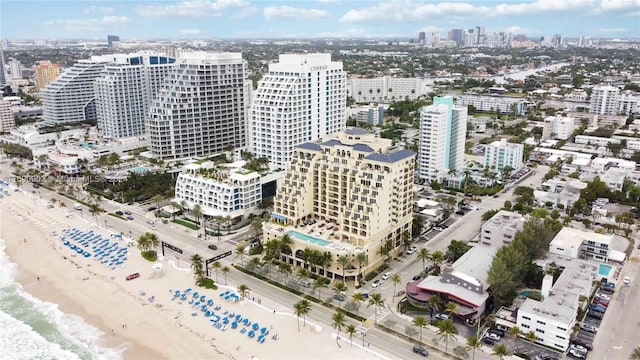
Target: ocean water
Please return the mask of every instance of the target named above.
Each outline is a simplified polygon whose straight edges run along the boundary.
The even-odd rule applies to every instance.
[[[5,241],[0,238],[0,360],[15,360],[56,359],[67,360],[84,359],[117,360],[122,359],[123,348],[113,349],[100,346],[95,343],[105,334],[79,316],[62,313],[58,308],[58,304],[42,301],[32,296],[19,284],[15,282],[16,264],[12,263],[5,252]]]

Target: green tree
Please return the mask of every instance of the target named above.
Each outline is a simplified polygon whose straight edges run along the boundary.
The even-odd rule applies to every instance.
[[[425,268],[426,268],[425,263],[426,261],[430,261],[431,259],[431,255],[428,249],[427,249],[423,247],[422,249],[421,247],[417,255],[417,258],[422,261],[422,267]]]
[[[327,288],[328,286],[323,277],[317,277],[314,281],[312,286],[314,290],[318,289],[318,296],[319,300],[321,298],[320,291],[321,288]]]
[[[299,308],[298,310],[300,314],[303,318],[303,325],[306,326],[306,316],[311,310],[311,304],[308,300],[304,299],[295,304],[299,305],[298,306],[294,305],[294,308]]]
[[[247,285],[243,284],[242,284],[238,287],[238,291],[242,299],[246,298],[248,296],[250,289]]]
[[[346,255],[340,255],[339,257],[338,255],[337,262],[341,265],[342,271],[342,281],[345,282],[346,282],[345,277],[345,269],[348,264],[349,264],[350,260],[348,256]]]
[[[378,324],[377,323],[377,312],[379,307],[383,307],[384,305],[384,299],[380,293],[374,293],[370,294],[367,307],[372,306],[374,306],[374,323]]]
[[[640,360],[640,346],[633,348],[631,355],[630,356],[630,360]]]
[[[442,300],[439,295],[434,294],[428,299],[428,303],[430,307],[431,308],[435,311],[438,312],[442,305]]]
[[[525,339],[531,342],[531,343],[535,343],[537,339],[537,338],[536,334],[532,331],[530,331],[525,334]]]
[[[426,319],[422,316],[416,316],[413,320],[413,325],[418,327],[420,331],[420,336],[419,341],[422,342],[423,329],[428,323]]]
[[[218,271],[221,267],[221,263],[219,261],[215,261],[212,265],[213,269],[214,268],[216,276],[216,284],[218,281]]]
[[[448,341],[453,338],[457,332],[455,326],[451,320],[447,319],[439,322],[437,326],[438,328],[437,333],[441,338],[445,340],[445,352],[448,353]]]
[[[228,266],[224,266],[221,270],[223,272],[225,281],[225,285],[227,285],[227,275],[230,271],[230,268]]]
[[[333,290],[336,294],[337,295],[341,295],[347,290],[347,286],[342,282],[338,282],[334,285]],[[339,309],[341,306],[341,301],[343,300],[339,300]]]
[[[349,336],[351,347],[353,344],[353,336],[356,332],[356,326],[352,324],[348,324],[345,330],[345,331]]]
[[[337,311],[337,312],[333,314],[332,319],[332,327],[337,330],[336,342],[338,343],[339,338],[339,334],[342,329],[346,324],[346,318],[344,313],[340,310]]]
[[[352,295],[352,300],[353,302],[356,306],[356,310],[359,315],[359,308],[361,303],[365,302],[366,299],[362,293],[358,292],[357,292]]]
[[[493,347],[493,355],[495,355],[502,359],[506,356],[508,356],[511,354],[510,353],[507,347],[503,344],[498,344]]]
[[[518,351],[518,338],[520,334],[521,331],[519,327],[518,326],[514,326],[509,329],[509,335],[513,337],[514,339],[515,346],[516,350],[517,353]]]
[[[453,315],[457,313],[457,305],[455,302],[451,301],[450,301],[445,304],[445,312],[449,314]]]
[[[391,278],[391,280],[394,286],[393,298],[392,302],[395,302],[396,292],[396,285],[402,282],[400,275],[396,274],[394,274]]]
[[[481,347],[481,342],[477,335],[473,335],[467,339],[467,348],[472,349],[472,360],[475,360],[475,352],[477,348]]]
[[[196,284],[200,284],[202,282],[203,278],[203,259],[199,254],[195,254],[190,257],[191,265],[191,269],[193,270],[195,279],[196,279]]]
[[[239,256],[240,256],[241,261],[241,265],[243,265],[243,257],[245,250],[245,246],[240,244],[236,246],[236,257]]]
[[[358,263],[359,276],[359,280],[361,280],[362,276],[362,266],[368,264],[368,259],[367,255],[363,252],[360,252],[356,254],[355,258]]]
[[[449,254],[451,258],[451,261],[455,262],[470,249],[470,246],[465,243],[463,241],[453,240],[452,240],[447,248],[447,254]]]

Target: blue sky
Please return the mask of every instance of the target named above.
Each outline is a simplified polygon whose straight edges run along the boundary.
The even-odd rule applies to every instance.
[[[485,25],[486,32],[504,31],[536,37],[559,33],[566,37],[585,35],[595,37],[640,37],[640,0],[509,0],[493,1],[475,0],[438,2],[431,1],[392,0],[388,1],[320,0],[281,1],[273,0],[220,0],[158,1],[56,1],[2,0],[0,4],[0,37],[11,39],[105,38],[107,34],[118,34],[122,40],[151,38],[278,38],[351,37],[376,37],[387,36],[403,38],[416,38],[418,32],[439,32],[445,37],[447,30],[455,27],[468,28]]]

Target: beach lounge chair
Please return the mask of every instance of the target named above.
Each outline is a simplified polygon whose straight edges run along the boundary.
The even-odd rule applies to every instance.
[[[255,332],[253,330],[249,330],[247,334],[249,338],[253,338],[255,336]]]
[[[263,337],[260,341],[260,343],[264,343],[265,339],[265,337]]]
[[[246,332],[246,328],[242,328],[240,331],[241,334],[244,334]]]
[[[219,304],[215,306],[214,310],[220,310],[221,309],[221,305]]]
[[[256,330],[256,332],[259,328],[259,324],[258,323],[254,323],[252,326],[253,330]]]
[[[236,329],[237,327],[237,321],[236,323],[235,321],[231,323],[231,327],[232,329]]]

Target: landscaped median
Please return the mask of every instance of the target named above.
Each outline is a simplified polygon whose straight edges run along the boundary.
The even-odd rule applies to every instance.
[[[177,220],[172,220],[172,222],[179,224],[193,230],[199,230],[200,228],[198,225],[192,222],[185,220],[179,219],[175,219]]]

